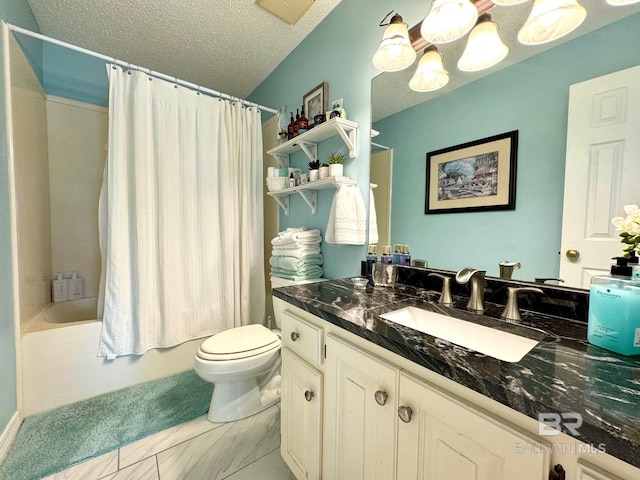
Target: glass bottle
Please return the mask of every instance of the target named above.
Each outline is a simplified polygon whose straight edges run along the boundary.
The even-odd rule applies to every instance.
[[[295,137],[299,135],[299,119],[300,121],[299,109],[296,109],[296,115],[294,123],[294,129],[293,136]]]
[[[278,118],[277,122],[278,126],[278,143],[284,143],[288,138],[288,131],[287,110],[287,105],[280,105],[278,108]]]
[[[291,140],[294,136],[295,126],[295,121],[293,116],[293,112],[290,112],[290,123],[288,124],[287,131],[287,138]]]
[[[309,122],[305,115],[304,104],[301,109],[301,113],[300,117],[298,121],[298,131],[300,134],[306,132],[308,129]]]

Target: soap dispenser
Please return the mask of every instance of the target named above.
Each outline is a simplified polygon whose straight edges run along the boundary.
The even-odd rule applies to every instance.
[[[77,275],[74,271],[68,281],[68,300],[78,300],[83,298],[83,279]]]
[[[628,265],[628,259],[624,257],[616,257],[616,264],[611,267],[611,275],[594,276],[591,282],[589,300],[588,323],[588,341],[595,345],[627,356],[640,354],[640,281],[632,280],[632,267]]]
[[[68,300],[68,280],[64,279],[62,273],[58,273],[55,277],[52,282],[52,301],[55,302],[65,301]]]
[[[639,259],[636,254],[635,250],[632,250],[629,254],[628,260],[628,264],[632,270],[632,279],[635,281],[640,281],[640,264]]]

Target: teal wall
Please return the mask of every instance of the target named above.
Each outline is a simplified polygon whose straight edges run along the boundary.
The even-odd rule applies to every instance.
[[[406,243],[411,245],[414,257],[426,258],[431,266],[453,270],[466,266],[486,267],[490,275],[498,275],[498,263],[503,260],[520,261],[524,268],[514,276],[523,279],[557,276],[559,268],[567,118],[569,86],[574,83],[640,64],[640,51],[630,45],[640,45],[640,13],[561,45],[485,77],[445,95],[377,122],[373,127],[382,133],[374,141],[394,148],[392,216],[392,243]],[[506,211],[424,215],[426,153],[432,151],[502,133],[519,129],[516,210]]]
[[[283,104],[294,110],[301,105],[303,95],[323,81],[329,83],[329,101],[343,97],[347,118],[358,123],[357,158],[345,160],[345,175],[356,179],[368,206],[369,160],[371,111],[370,104],[371,80],[377,72],[370,61],[384,31],[377,25],[391,7],[387,4],[382,5],[364,0],[343,0],[274,71],[250,96],[250,100],[274,107]],[[318,191],[319,206],[317,216],[312,216],[302,198],[291,196],[289,217],[280,214],[280,229],[295,226],[305,226],[325,231],[334,194],[333,190]],[[359,262],[366,255],[366,246],[332,246],[323,242],[322,249],[325,256],[325,278],[337,278],[359,274]],[[323,162],[332,149],[346,148],[337,141],[329,140],[319,145],[318,157]],[[306,156],[297,152],[290,158],[292,166],[308,169]]]
[[[13,309],[13,277],[10,214],[10,197],[8,187],[7,143],[5,118],[4,72],[0,70],[0,84],[3,88],[0,92],[0,432],[2,432],[17,409],[16,362]],[[0,0],[0,18],[5,21],[28,29],[38,31],[38,26],[26,0]],[[4,61],[2,51],[0,51],[0,61]]]

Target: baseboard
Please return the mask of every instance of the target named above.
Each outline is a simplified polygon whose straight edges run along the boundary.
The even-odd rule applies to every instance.
[[[12,417],[4,430],[0,435],[0,464],[4,459],[15,439],[17,435],[22,422],[22,420],[19,412],[17,410]]]

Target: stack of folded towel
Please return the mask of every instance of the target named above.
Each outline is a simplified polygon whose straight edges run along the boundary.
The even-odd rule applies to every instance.
[[[322,239],[319,229],[307,230],[305,226],[298,228],[288,228],[272,240],[272,255],[270,259],[271,275],[296,281],[319,278],[323,276],[323,259],[320,246]]]

